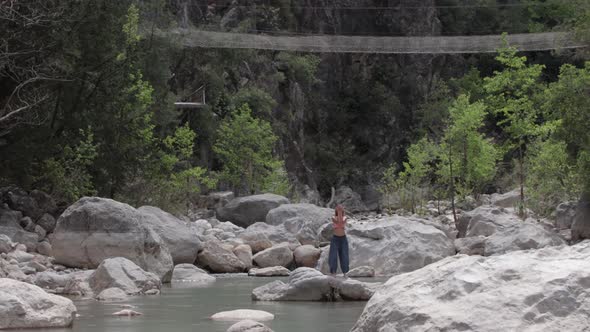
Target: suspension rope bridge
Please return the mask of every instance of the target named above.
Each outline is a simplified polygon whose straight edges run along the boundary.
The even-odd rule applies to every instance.
[[[206,48],[252,49],[286,51],[329,53],[360,53],[403,54],[454,54],[477,53],[495,53],[504,44],[502,35],[447,36],[366,36],[324,35],[279,35],[209,31],[193,29],[173,29],[162,33],[168,37],[173,36],[178,38],[181,44],[187,47]],[[543,32],[506,35],[507,43],[521,51],[543,51],[565,49],[586,48],[588,44],[575,39],[573,34],[565,32]]]

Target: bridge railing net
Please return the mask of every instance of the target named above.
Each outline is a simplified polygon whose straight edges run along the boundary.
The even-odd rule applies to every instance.
[[[503,46],[502,35],[468,36],[435,36],[413,37],[319,35],[297,36],[282,36],[258,34],[209,31],[193,29],[177,29],[166,32],[178,37],[183,45],[191,47],[277,50],[311,52],[368,53],[427,54],[473,53],[493,53]],[[586,45],[574,39],[572,34],[564,32],[546,32],[542,33],[513,34],[506,37],[509,44],[522,51],[537,51],[586,47]]]

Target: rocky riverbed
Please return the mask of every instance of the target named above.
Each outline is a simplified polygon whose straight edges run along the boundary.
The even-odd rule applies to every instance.
[[[590,271],[575,261],[588,259],[587,242],[570,247],[568,230],[575,215],[575,205],[563,204],[557,210],[555,220],[517,218],[514,208],[517,192],[487,196],[460,213],[458,224],[452,223],[444,206],[429,204],[430,217],[368,213],[351,216],[348,231],[351,256],[351,277],[379,276],[392,277],[386,284],[325,276],[333,210],[309,204],[291,204],[286,197],[268,194],[236,198],[230,193],[210,194],[208,210],[199,212],[199,218],[177,217],[156,207],[145,206],[137,208],[106,198],[84,197],[61,212],[50,197],[39,191],[27,192],[17,188],[0,188],[0,277],[3,306],[9,308],[0,328],[68,326],[73,322],[76,309],[72,302],[58,295],[103,302],[126,301],[137,296],[158,296],[166,283],[204,288],[215,286],[217,273],[240,273],[256,278],[284,276],[283,280],[270,281],[252,289],[248,297],[254,301],[327,302],[370,301],[353,331],[427,330],[429,325],[438,330],[464,327],[476,330],[491,330],[491,324],[474,322],[471,313],[492,315],[495,307],[515,306],[522,315],[506,315],[506,327],[554,329],[558,326],[578,327],[590,304],[586,298],[585,280],[590,278]],[[42,313],[29,311],[40,307],[30,300],[48,304]],[[475,293],[485,299],[480,305],[472,300]],[[551,275],[551,264],[563,275]],[[467,307],[478,308],[463,314],[457,314]],[[394,305],[385,310],[383,305],[392,301]],[[427,313],[424,308],[440,308]],[[509,295],[514,288],[523,290]],[[3,290],[10,286],[12,294]]]

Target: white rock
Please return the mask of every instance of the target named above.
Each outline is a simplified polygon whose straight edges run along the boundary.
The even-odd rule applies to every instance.
[[[168,248],[174,264],[188,263],[192,264],[195,260],[201,245],[197,234],[191,232],[189,226],[185,223],[171,214],[153,206],[143,206],[137,209],[137,210],[144,215],[142,222],[149,224],[154,231],[159,235]]]
[[[260,252],[253,256],[253,260],[257,266],[262,267],[267,267],[280,266],[287,267],[292,263],[293,259],[293,253],[289,247],[289,245],[285,243],[265,250]]]
[[[239,260],[243,262],[246,268],[246,269],[250,269],[252,266],[252,251],[249,245],[245,244],[241,244],[232,249],[232,251],[236,256]]]
[[[278,276],[287,276],[291,273],[290,272],[287,268],[280,266],[274,266],[276,267],[258,268],[253,268],[248,271],[248,275],[251,276],[263,277]]]
[[[351,332],[424,330],[439,331],[582,331],[587,329],[590,315],[590,240],[574,246],[549,247],[537,250],[515,251],[502,255],[486,257],[460,255],[448,258],[418,270],[393,277],[373,295]]]
[[[128,297],[126,293],[122,290],[119,288],[114,287],[112,288],[108,288],[100,292],[96,297],[97,300],[102,301],[119,301],[126,300]]]
[[[76,308],[71,300],[60,296],[49,294],[44,291],[39,287],[11,279],[0,278],[0,329],[44,328],[55,327],[70,327],[76,313]]]
[[[125,258],[119,257],[107,259],[102,262],[93,274],[89,277],[89,284],[96,295],[109,288],[119,288],[127,294],[132,295],[143,293],[152,289],[160,289],[161,285],[160,279],[154,274],[143,270],[133,262]]]
[[[216,278],[210,275],[205,271],[191,264],[182,264],[175,266],[172,278],[172,282],[189,282],[199,284],[207,285],[215,282]]]
[[[217,273],[233,273],[242,272],[246,269],[246,265],[233,253],[231,249],[225,248],[216,241],[208,241],[203,243],[203,250],[198,254],[197,261],[197,265],[201,267]]]
[[[229,328],[226,332],[274,332],[270,328],[263,324],[259,322],[253,321],[255,320],[243,320],[236,323]]]
[[[319,241],[317,236],[323,225],[331,223],[331,217],[335,214],[333,209],[319,207],[315,205],[302,203],[303,204],[285,204],[269,211],[266,217],[266,223],[275,226],[283,226],[289,232],[295,235],[301,244],[308,244],[315,245]]]
[[[298,267],[309,267],[314,268],[316,266],[321,254],[321,250],[311,245],[303,245],[296,248],[294,252],[294,256],[295,262]]]
[[[360,277],[374,277],[375,275],[375,271],[373,267],[367,266],[360,266],[356,268],[351,270],[347,273],[348,278],[349,277],[353,277],[351,278]]]
[[[258,310],[242,309],[227,311],[217,313],[211,316],[211,320],[224,321],[237,321],[246,320],[265,321],[269,321],[274,319],[274,315],[268,312]]]

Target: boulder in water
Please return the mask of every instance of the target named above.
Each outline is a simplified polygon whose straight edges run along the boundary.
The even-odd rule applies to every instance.
[[[97,300],[102,301],[122,301],[127,299],[128,297],[125,291],[121,290],[120,288],[114,287],[112,288],[108,288],[100,292],[96,297]]]
[[[0,329],[50,328],[65,327],[71,326],[76,312],[76,308],[71,300],[64,297],[50,294],[47,293],[37,286],[14,280],[5,278],[0,278]]]
[[[201,267],[216,273],[236,273],[246,271],[246,266],[232,251],[232,250],[223,246],[216,241],[208,241],[203,243],[203,250],[198,255],[196,263]]]
[[[205,271],[191,264],[181,264],[176,266],[175,266],[172,277],[172,282],[186,282],[195,283],[201,285],[207,285],[215,282],[216,278],[210,275]]]
[[[100,294],[103,290],[114,287],[123,290],[126,294],[133,295],[144,293],[153,289],[160,289],[161,283],[160,279],[154,274],[143,270],[133,262],[123,257],[121,257],[107,259],[101,263],[93,274],[89,277],[89,285],[96,294]]]
[[[153,206],[143,206],[137,209],[142,215],[142,222],[146,223],[157,233],[168,248],[174,264],[190,263],[192,264],[195,260],[201,244],[197,234],[191,232],[188,224],[182,221],[171,214]]]
[[[109,199],[94,197],[84,197],[69,207],[59,218],[54,232],[50,238],[56,263],[71,267],[86,268],[95,268],[106,259],[116,257],[123,257],[130,260],[146,271],[153,272],[164,282],[169,282],[173,267],[172,258],[165,243],[160,237],[150,226],[143,222],[142,214],[129,205]]]
[[[350,300],[368,300],[380,285],[379,283],[365,283],[350,279],[327,276],[314,269],[303,267],[291,272],[287,283],[277,280],[254,289],[252,293],[252,299],[259,301],[327,301]]]

